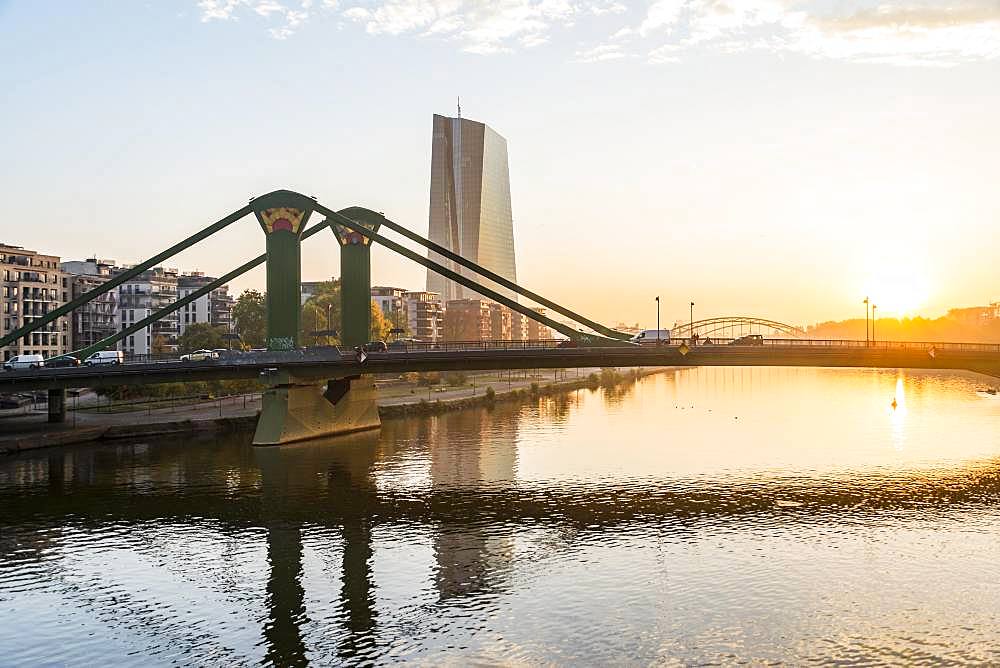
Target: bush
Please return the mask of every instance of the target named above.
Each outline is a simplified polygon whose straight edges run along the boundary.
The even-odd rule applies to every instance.
[[[467,384],[467,373],[460,371],[453,371],[445,374],[444,379],[447,384],[451,386],[463,386]]]
[[[435,372],[422,372],[418,374],[417,384],[421,386],[428,386],[440,384],[442,379],[440,372],[433,371]]]
[[[487,386],[485,393],[485,398],[488,404],[493,404],[496,399],[496,392],[492,386]]]
[[[612,387],[622,380],[620,374],[613,368],[605,368],[601,370],[600,380],[600,384],[605,387]]]
[[[539,386],[537,382],[532,382],[530,386],[530,392],[533,396],[538,394],[539,392]]]

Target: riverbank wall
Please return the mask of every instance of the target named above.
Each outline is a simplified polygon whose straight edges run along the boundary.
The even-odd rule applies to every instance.
[[[256,424],[257,413],[248,415],[149,422],[143,422],[144,413],[136,415],[136,421],[125,424],[97,425],[38,431],[22,434],[0,435],[0,456],[41,448],[65,446],[104,441],[142,438],[182,434],[252,432]],[[526,402],[542,397],[558,395],[582,389],[609,389],[623,384],[635,382],[643,377],[662,372],[665,367],[621,370],[606,369],[600,374],[593,373],[584,378],[543,383],[533,383],[528,387],[497,391],[489,387],[484,395],[436,400],[416,399],[404,403],[378,406],[381,419],[390,420],[478,408],[488,408],[499,403]]]

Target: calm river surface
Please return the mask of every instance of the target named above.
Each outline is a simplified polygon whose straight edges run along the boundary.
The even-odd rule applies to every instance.
[[[379,433],[304,445],[254,450],[247,436],[109,444],[0,459],[0,665],[341,664],[414,662],[432,665],[516,665],[685,664],[756,662],[878,664],[999,663],[1000,649],[1000,398],[976,393],[983,380],[957,374],[851,370],[706,368],[666,372],[613,391],[582,391],[521,405],[387,422]]]

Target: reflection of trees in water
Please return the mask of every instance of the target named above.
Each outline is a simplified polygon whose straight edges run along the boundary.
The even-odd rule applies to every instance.
[[[603,399],[607,406],[619,406],[634,393],[635,386],[641,378],[638,370],[629,369],[622,371],[611,369],[603,369],[601,377]]]

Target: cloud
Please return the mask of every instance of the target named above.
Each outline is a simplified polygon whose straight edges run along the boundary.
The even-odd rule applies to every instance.
[[[639,35],[646,36],[653,32],[666,28],[671,28],[676,24],[686,3],[686,0],[657,0],[651,4],[647,12],[647,16],[638,29]]]
[[[201,22],[207,22],[215,20],[223,21],[238,20],[241,11],[250,12],[266,19],[278,18],[282,25],[269,27],[268,32],[274,39],[283,40],[292,35],[309,17],[307,10],[313,6],[313,0],[299,0],[297,9],[281,3],[276,0],[199,0],[197,5],[201,12]],[[336,0],[325,0],[324,6],[336,8]]]
[[[548,34],[553,27],[570,25],[574,17],[586,11],[603,14],[616,12],[617,3],[604,1],[582,4],[569,0],[384,0],[372,8],[359,6],[347,8],[343,13],[345,17],[363,25],[366,32],[372,35],[393,35],[416,34],[426,37],[431,36],[455,41],[467,52],[486,54],[512,51],[515,47],[530,48],[546,43],[549,39]]]
[[[899,65],[951,66],[963,63],[1000,58],[1000,3],[995,0],[967,0],[945,6],[914,0],[889,4],[862,3],[844,10],[845,5],[787,0],[663,0],[650,5],[645,18],[637,28],[640,35],[651,38],[666,32],[667,38],[647,53],[649,63],[675,62],[686,55],[707,51],[730,53],[753,50],[782,54],[793,53],[815,58]]]
[[[408,37],[449,42],[469,53],[496,54],[558,45],[557,35],[573,30],[599,36],[578,46],[572,59],[580,63],[641,58],[652,64],[678,62],[700,53],[735,53],[754,51],[799,55],[812,58],[898,65],[951,66],[1000,58],[1000,0],[854,0],[850,3],[825,0],[652,0],[638,5],[620,0],[320,0],[197,0],[201,21],[235,21],[245,15],[269,22],[267,29],[274,39],[285,39],[304,26],[313,15],[330,18],[337,31],[355,25],[373,37]]]
[[[574,62],[587,63],[603,62],[621,59],[629,57],[620,44],[604,43],[588,49],[577,51],[574,58]]]

